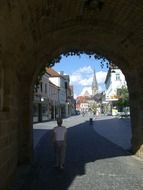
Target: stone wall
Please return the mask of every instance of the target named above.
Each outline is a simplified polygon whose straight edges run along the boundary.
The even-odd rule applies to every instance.
[[[0,77],[1,81],[0,85],[0,89],[3,88],[3,90],[0,90],[1,91],[0,96],[1,100],[0,115],[0,189],[3,189],[5,185],[8,186],[14,176],[17,167],[18,159],[18,130],[17,103],[17,89],[18,85],[17,80],[14,69],[9,67],[6,68],[2,67],[4,68],[0,67],[3,72],[0,72]]]
[[[7,112],[0,112],[0,189],[4,188],[4,186],[9,184],[14,176],[17,165],[18,155],[18,151],[17,147],[18,145],[17,124],[17,120],[14,114],[11,114]]]
[[[143,73],[142,74],[143,68],[142,68],[141,64],[139,69],[136,68],[140,65],[135,62],[134,61],[134,66],[131,67],[133,68],[128,68],[126,71],[126,76],[125,74],[128,84],[129,93],[130,99],[130,107],[131,119],[132,133],[132,137],[131,141],[132,145],[132,153],[137,155],[138,156],[143,159],[143,120],[143,87],[142,89],[143,83],[142,77]]]
[[[92,1],[87,2],[83,1],[70,1],[72,0],[60,1],[35,0],[23,1],[9,0],[0,2],[0,183],[1,189],[9,183],[14,175],[18,163],[30,162],[32,159],[32,112],[31,108],[32,98],[32,89],[33,75],[35,77],[45,63],[62,53],[75,49],[95,52],[105,56],[111,60],[123,70],[129,85],[131,105],[131,110],[133,133],[132,144],[133,142],[133,152],[143,158],[143,152],[142,148],[143,142],[143,86],[142,74],[143,56],[143,42],[142,38],[143,34],[143,2],[139,1],[132,3],[128,0],[125,1],[121,0],[116,2],[111,0],[104,2],[102,7]]]

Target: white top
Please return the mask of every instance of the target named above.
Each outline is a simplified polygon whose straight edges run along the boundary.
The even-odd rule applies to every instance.
[[[55,136],[55,140],[58,141],[64,141],[65,139],[64,138],[67,130],[66,127],[62,126],[58,127],[60,126],[58,126],[54,128]]]

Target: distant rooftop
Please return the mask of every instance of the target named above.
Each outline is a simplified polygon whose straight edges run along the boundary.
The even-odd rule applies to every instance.
[[[49,74],[50,74],[51,77],[61,77],[61,75],[57,72],[51,68],[46,68],[46,72]]]

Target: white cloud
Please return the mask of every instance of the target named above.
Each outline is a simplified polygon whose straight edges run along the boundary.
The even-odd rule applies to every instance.
[[[91,73],[89,74],[93,73],[93,68],[92,70],[91,66],[85,66],[83,67],[78,70],[77,71],[77,72],[82,73],[87,73],[85,74],[89,73],[87,74]]]
[[[70,80],[72,84],[74,84],[79,85],[77,84],[84,86],[88,86],[92,84],[93,76],[93,69],[91,73],[91,67],[89,66],[87,67],[85,67],[81,68],[73,73],[70,77]],[[106,78],[107,72],[101,71],[97,72],[96,71],[96,76],[98,85],[100,84],[104,84]]]
[[[96,71],[96,76],[98,84],[103,84],[104,83],[106,78],[107,72],[101,71],[97,72]]]
[[[70,76],[70,80],[72,84],[77,85],[87,86],[91,85],[93,77],[93,71],[91,67],[92,66],[85,66],[77,70]]]
[[[75,99],[79,96],[78,95],[74,93],[74,97]]]
[[[98,92],[103,92],[104,90],[103,86],[99,85],[98,86]]]
[[[81,76],[76,74],[75,76],[74,74],[70,76],[70,82],[72,83],[77,82],[81,80]]]
[[[86,80],[86,78],[79,81],[79,84],[83,86],[90,86],[92,83],[93,77],[88,78]]]
[[[85,94],[85,93],[87,90],[89,94],[92,95],[92,91],[91,87],[84,87],[82,90],[80,96],[81,94],[81,96]]]
[[[83,88],[80,95],[83,95],[87,89],[87,91],[88,91],[90,95],[92,94],[91,85],[92,85],[93,77],[94,72],[91,66],[85,66],[77,70],[73,73],[72,74],[70,77],[70,81],[72,85],[77,86],[83,87]],[[96,71],[96,75],[98,86],[98,91],[101,92],[104,90],[104,83],[106,78],[107,72],[103,71],[98,71],[97,73]]]

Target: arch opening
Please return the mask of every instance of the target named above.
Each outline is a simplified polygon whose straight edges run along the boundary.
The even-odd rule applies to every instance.
[[[53,99],[52,102],[49,97],[43,97],[46,95],[39,95],[39,102],[42,106],[44,103],[44,102],[41,98],[45,99],[45,104],[43,108],[44,111],[47,115],[49,112],[49,110],[45,108],[45,106],[50,107],[51,107],[50,112],[53,112],[49,116],[42,120],[42,118],[38,119],[39,118],[37,117],[41,117],[41,114],[37,113],[38,112],[42,110],[37,107],[39,107],[38,105],[34,107],[36,113],[35,116],[38,118],[35,118],[36,119],[32,121],[39,122],[47,121],[52,119],[56,119],[56,117],[59,117],[59,102],[58,98],[55,103],[56,105],[51,105],[54,104],[54,103]],[[117,91],[116,94],[116,95],[112,95],[113,101],[110,100],[110,105],[108,105],[108,112],[106,109],[107,105],[103,108],[103,104],[101,108],[105,110],[104,111],[102,110],[102,114],[111,115],[117,115],[117,110],[120,118],[123,117],[128,117],[129,112],[129,103],[125,102],[127,103],[126,107],[128,107],[128,108],[123,110],[121,106],[121,101],[117,103],[117,99],[116,99],[118,95],[117,95]],[[94,56],[95,60],[95,65],[92,61],[93,65],[91,64],[94,67],[96,64],[100,64],[101,69],[104,67],[110,68],[110,72],[108,75],[110,74],[111,76],[112,72],[115,76],[117,81],[120,78],[117,79],[119,76],[119,73],[114,74],[113,71],[116,72],[114,71],[118,68],[114,65],[113,65],[111,61],[109,61],[104,57],[96,55],[92,52],[86,52],[87,57],[88,55],[89,57],[89,62],[91,57],[93,58]],[[52,66],[56,63],[57,63],[56,66],[62,64],[57,62],[60,62],[60,56],[64,56],[68,58],[68,56],[70,56],[72,57],[76,55],[79,56],[85,55],[85,53],[83,51],[79,51],[75,50],[73,53],[72,51],[64,53],[57,58],[54,59],[51,64],[48,65]],[[96,58],[98,58],[98,63],[96,63]],[[68,61],[67,59],[67,63],[68,65]],[[119,93],[121,93],[121,89],[120,91]],[[122,86],[124,86],[123,83]],[[107,103],[106,100],[105,103]],[[103,113],[105,112],[106,110],[106,113]],[[131,140],[130,138],[129,142]],[[108,72],[107,69],[106,71]],[[57,97],[59,98],[58,95]],[[74,62],[73,64],[75,64]],[[60,71],[59,69],[58,71]],[[112,105],[112,109],[111,107]],[[69,66],[70,68],[70,65]],[[48,76],[47,77],[48,79]],[[41,89],[41,86],[40,87]],[[46,90],[47,92],[47,89]],[[58,91],[57,92],[58,94]],[[113,112],[115,113],[112,113]],[[117,75],[118,74],[118,76]]]
[[[100,121],[97,116],[96,118],[96,122],[98,130],[98,133],[95,125],[95,131],[96,135],[94,140],[93,139],[93,131],[89,131],[92,129],[90,127],[88,130],[89,124],[89,122],[86,116],[82,117],[81,115],[81,119],[80,123],[74,121],[80,116],[76,115],[74,120],[70,127],[68,125],[69,134],[69,142],[68,140],[69,145],[68,149],[69,149],[73,146],[72,145],[76,147],[73,151],[74,155],[75,155],[80,159],[83,161],[81,165],[76,165],[77,171],[72,173],[72,176],[66,185],[69,187],[70,186],[77,175],[85,175],[87,165],[91,162],[97,161],[101,159],[109,158],[113,157],[126,156],[126,154],[120,152],[120,150],[118,153],[119,147],[117,146],[113,146],[115,148],[111,148],[114,142],[110,144],[109,142],[108,135],[103,138],[101,135],[100,131],[101,127],[105,132],[107,134],[109,133],[108,132],[102,125],[107,125],[108,121],[110,126],[112,121],[115,125],[115,121],[112,117],[111,121],[110,119],[105,119],[105,121]],[[54,164],[53,159],[54,161],[53,153],[51,149],[51,143],[49,139],[51,132],[52,128],[57,124],[53,120],[53,123],[48,122],[47,124],[41,123],[41,128],[39,124],[36,124],[34,128],[35,132],[34,132],[36,137],[35,141],[39,142],[39,145],[38,144],[38,143],[34,143],[35,148],[38,153],[38,151],[42,154],[36,157],[37,161],[37,162],[41,162],[42,164],[46,164],[46,160],[50,160],[50,163]],[[96,145],[98,144],[98,146],[102,144],[103,142],[103,147],[105,144],[105,148],[108,144],[112,150],[110,153],[104,154],[99,151],[98,153],[97,149],[98,149]],[[84,159],[80,157],[77,151],[79,151],[79,144],[83,145],[81,149],[83,149],[83,150],[82,154],[86,154],[85,150],[89,150],[93,153],[88,155]],[[68,153],[68,158],[67,158],[70,163],[72,162],[71,158],[75,161],[72,155]],[[45,153],[42,149],[42,145],[43,146],[43,150],[46,145],[47,153]],[[67,126],[69,121],[68,122],[65,118],[64,123]],[[37,137],[38,132],[41,136],[39,134],[39,137],[43,136],[43,138],[39,139]],[[96,154],[92,151],[94,151],[94,145],[96,148]],[[76,139],[78,139],[81,134],[81,141]],[[47,165],[47,169],[49,167],[50,169],[51,165]],[[96,142],[95,143],[95,139],[97,140],[98,139],[100,141]],[[60,66],[61,62],[56,64]],[[42,172],[44,173],[45,170],[43,168]],[[113,131],[114,135],[116,134],[115,130],[114,132]],[[73,139],[73,145],[71,142]],[[69,165],[67,169],[70,169]],[[100,123],[102,123],[101,126],[100,127]],[[116,126],[114,126],[114,130]],[[46,158],[42,160],[42,158]],[[52,180],[52,176],[50,179]],[[75,168],[74,166],[71,167]],[[53,176],[52,174],[49,175]],[[63,70],[62,67],[61,70]],[[68,65],[68,60],[67,63]],[[98,64],[100,63],[95,63]]]
[[[46,65],[47,61],[56,57],[63,52],[68,51],[75,48],[80,50],[84,49],[102,54],[110,58],[117,65],[121,68],[126,77],[130,94],[131,115],[133,135],[132,141],[133,147],[133,152],[143,158],[143,140],[142,136],[143,132],[143,105],[142,72],[143,68],[142,47],[142,5],[139,1],[134,3],[119,1],[117,7],[115,2],[111,3],[107,2],[103,3],[94,1],[72,2],[37,1],[35,4],[33,0],[25,3],[7,2],[1,7],[1,27],[0,58],[6,69],[6,75],[5,85],[0,78],[0,111],[2,111],[0,123],[0,129],[2,132],[1,138],[2,150],[0,173],[3,178],[2,182],[6,184],[6,180],[13,175],[18,160],[22,161],[27,160],[32,157],[32,118],[31,114],[32,92],[34,82],[41,68]],[[17,142],[17,136],[19,136],[19,141]],[[10,167],[8,174],[6,172]],[[4,151],[8,148],[9,151]]]

